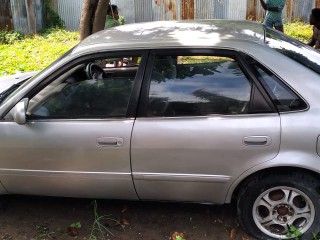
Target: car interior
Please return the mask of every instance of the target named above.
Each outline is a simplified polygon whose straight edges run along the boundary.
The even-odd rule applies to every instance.
[[[138,68],[138,63],[132,63],[127,59],[125,63],[122,59],[108,59],[98,60],[80,64],[74,67],[59,77],[37,94],[30,100],[27,115],[30,118],[71,118],[94,117],[123,117],[126,115],[127,105],[129,101],[134,79]],[[122,61],[120,66],[118,61]]]
[[[217,58],[209,56],[160,56],[156,59],[151,78],[153,86],[162,85],[166,88],[166,96],[159,97],[159,94],[152,94],[152,83],[151,84],[151,93],[149,97],[148,116],[198,116],[210,114],[247,114],[249,110],[250,91],[244,100],[240,100],[223,94],[220,90],[228,88],[232,91],[236,91],[237,85],[229,85],[224,81],[227,69],[237,68],[236,63],[230,59],[222,58]],[[180,99],[175,99],[177,85],[180,85]],[[211,86],[216,85],[216,88],[206,89],[206,87],[211,87],[205,83],[209,78],[212,83]],[[239,73],[235,73],[232,78],[238,79],[233,82],[239,82]],[[246,84],[246,80],[243,78],[240,84]],[[187,87],[191,85],[195,87],[192,89]],[[182,89],[189,89],[184,92],[181,92]]]

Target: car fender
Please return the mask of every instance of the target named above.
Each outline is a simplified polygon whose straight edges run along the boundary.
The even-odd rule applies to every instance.
[[[253,167],[244,172],[236,178],[231,184],[229,188],[226,196],[225,203],[230,203],[235,190],[246,178],[256,173],[265,171],[278,168],[290,168],[290,169],[294,168],[308,171],[312,171],[320,176],[320,171],[319,173],[320,165],[320,159],[318,155],[314,155],[303,152],[287,151],[289,152],[280,152],[277,157],[269,161],[264,162]],[[290,159],[290,161],[287,160]]]

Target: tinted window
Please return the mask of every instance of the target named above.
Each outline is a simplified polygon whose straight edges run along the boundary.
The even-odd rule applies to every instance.
[[[263,66],[255,60],[247,56],[245,61],[250,64],[256,76],[260,81],[272,99],[279,112],[292,111],[306,109],[307,107],[306,103],[296,94],[287,86],[270,71]]]
[[[138,65],[137,61],[138,57],[135,58],[136,62],[132,64],[128,59],[113,57],[115,58],[103,59],[77,65],[48,85],[30,100],[27,112],[29,118],[81,118],[104,117],[125,117],[126,115],[129,102]]]
[[[216,56],[160,56],[156,58],[151,78],[147,115],[150,116],[197,116],[213,114],[245,114],[249,112],[249,104],[252,86],[234,59],[228,57]]]

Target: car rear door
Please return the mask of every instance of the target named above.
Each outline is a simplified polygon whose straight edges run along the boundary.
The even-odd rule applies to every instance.
[[[128,58],[132,52],[123,52],[120,56],[116,53],[103,55],[95,54],[99,57],[88,60],[79,60],[68,67],[49,83],[39,89],[34,89],[35,94],[28,93],[26,97],[30,97],[29,105],[27,111],[27,121],[25,125],[19,125],[9,118],[0,122],[0,152],[0,177],[1,181],[9,193],[69,196],[127,199],[137,199],[132,180],[130,158],[130,142],[135,110],[146,61],[146,57],[140,53],[135,53],[134,57],[139,60],[139,63],[128,62],[120,67],[117,62],[121,60],[124,56]],[[104,68],[105,73],[99,72],[99,65]]]
[[[164,51],[156,51],[152,53],[153,58],[149,60],[140,105],[140,111],[135,123],[132,138],[131,156],[133,180],[140,199],[155,199],[181,201],[195,201],[215,203],[223,203],[230,184],[243,173],[254,166],[274,158],[279,151],[280,139],[280,120],[279,115],[261,86],[252,75],[236,52],[198,49],[186,50],[175,49]]]

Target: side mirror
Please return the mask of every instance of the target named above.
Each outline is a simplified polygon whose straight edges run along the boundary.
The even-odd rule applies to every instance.
[[[26,98],[25,98],[18,102],[14,108],[13,117],[14,121],[18,124],[21,125],[25,125],[26,123],[26,111],[28,103],[28,99]]]

